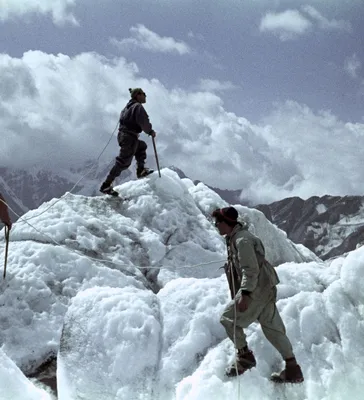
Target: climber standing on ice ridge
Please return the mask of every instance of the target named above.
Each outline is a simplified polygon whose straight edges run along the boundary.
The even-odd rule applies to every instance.
[[[114,179],[120,175],[122,171],[128,169],[135,155],[137,165],[137,169],[136,173],[138,179],[146,177],[154,171],[145,167],[147,144],[143,141],[139,139],[139,134],[143,131],[150,136],[154,138],[157,134],[153,129],[148,116],[142,104],[146,103],[146,93],[140,88],[129,89],[131,99],[127,104],[120,114],[119,122],[118,143],[120,147],[120,151],[115,163],[106,179],[101,185],[100,192],[114,196],[118,196],[118,192],[115,191],[112,186]]]
[[[247,224],[238,222],[238,212],[233,206],[220,209],[216,209],[211,216],[216,220],[215,225],[221,235],[225,236],[227,246],[228,260],[224,267],[228,282],[232,299],[223,312],[220,321],[226,330],[228,336],[234,343],[237,351],[236,360],[226,372],[227,376],[237,376],[256,366],[256,362],[253,352],[249,350],[244,329],[257,320],[260,324],[264,334],[269,341],[277,350],[285,361],[285,368],[281,373],[272,374],[271,380],[275,382],[301,383],[304,379],[301,369],[297,362],[293,352],[291,343],[287,336],[284,324],[276,307],[277,285],[279,280],[274,268],[265,258],[265,251],[262,241],[248,230]]]

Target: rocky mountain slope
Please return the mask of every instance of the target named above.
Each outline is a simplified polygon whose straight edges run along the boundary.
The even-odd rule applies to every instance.
[[[268,205],[260,205],[254,206],[265,214],[266,218],[286,232],[288,237],[295,243],[300,243],[314,252],[321,258],[325,260],[348,252],[353,250],[364,242],[364,196],[327,196],[319,197],[315,196],[306,200],[296,197],[289,198],[278,201]]]

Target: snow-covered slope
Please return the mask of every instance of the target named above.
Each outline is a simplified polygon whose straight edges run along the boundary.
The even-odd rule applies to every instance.
[[[161,179],[155,174],[144,180],[128,182],[117,188],[129,199],[124,202],[117,198],[65,195],[59,201],[55,199],[24,215],[28,222],[17,221],[12,232],[7,277],[1,284],[0,299],[1,340],[4,353],[27,374],[46,360],[58,354],[57,377],[60,400],[120,400],[147,399],[156,400],[219,399],[237,397],[240,388],[253,399],[280,398],[317,400],[343,398],[359,399],[363,389],[358,377],[364,357],[364,345],[360,343],[363,327],[363,298],[360,278],[364,271],[364,248],[325,264],[305,248],[293,244],[258,211],[238,206],[238,210],[251,224],[251,229],[260,235],[266,246],[267,258],[276,265],[281,280],[278,305],[307,381],[299,387],[276,388],[267,379],[271,372],[281,366],[279,355],[264,339],[259,327],[254,325],[247,330],[248,340],[258,359],[257,368],[239,379],[226,380],[223,369],[232,361],[233,347],[219,322],[220,315],[229,298],[227,286],[220,268],[226,258],[224,242],[209,219],[211,211],[226,204],[218,195],[202,184],[195,185],[187,179],[181,179],[172,171],[164,168]],[[4,241],[0,245],[0,257],[4,257]],[[345,373],[346,381],[338,380]]]
[[[288,238],[295,243],[303,244],[322,259],[326,259],[346,253],[356,248],[356,246],[364,243],[364,196],[327,196],[319,197],[315,196],[305,200],[296,197],[284,199],[270,204],[262,204],[253,206],[265,214],[266,218],[287,233]],[[34,167],[30,170],[13,170],[0,167],[0,191],[17,214],[22,215],[30,209],[36,209],[44,202],[63,195],[67,191],[88,196],[95,196],[113,161],[111,157],[111,164],[99,161],[89,162],[76,169],[66,169],[54,171]],[[231,204],[240,204],[253,207],[247,199],[241,199],[241,190],[225,190],[209,187],[224,200]],[[133,168],[123,172],[116,182],[120,184],[136,177]],[[169,168],[176,172],[180,178],[187,178],[183,171],[175,167]],[[15,221],[18,217],[11,212],[11,218]],[[196,186],[201,182],[193,181]]]
[[[26,400],[51,400],[55,398],[52,395],[43,389],[37,387],[27,379],[13,361],[6,356],[4,352],[0,349],[0,398],[3,400],[14,400],[19,399]]]

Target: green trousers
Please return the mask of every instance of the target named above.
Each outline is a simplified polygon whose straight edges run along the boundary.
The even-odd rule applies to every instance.
[[[246,336],[243,330],[257,320],[260,324],[263,332],[270,343],[274,346],[284,359],[294,357],[291,343],[286,334],[286,330],[284,324],[276,307],[276,297],[277,291],[274,286],[269,294],[265,296],[265,300],[259,299],[251,299],[247,311],[241,312],[235,310],[235,302],[231,301],[224,310],[220,320],[226,331],[229,338],[235,343],[236,349],[241,349],[247,346]],[[235,336],[234,329],[235,311],[236,311]],[[235,297],[235,301],[239,299],[239,294]]]

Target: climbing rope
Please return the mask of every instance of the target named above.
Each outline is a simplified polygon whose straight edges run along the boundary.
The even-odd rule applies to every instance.
[[[233,336],[234,346],[235,352],[236,353],[238,349],[237,350],[236,341],[236,335],[237,315],[237,307],[235,297],[236,297],[235,293],[235,281],[232,268],[232,262],[229,262],[229,266],[232,279],[231,278],[232,283],[234,296],[235,296],[233,300],[234,304],[234,320],[233,329],[234,331]],[[236,398],[240,399],[240,381],[238,373],[238,368],[237,357],[235,353],[235,356],[235,367],[238,380],[238,397]]]
[[[123,264],[114,261],[92,257],[86,255],[81,252],[68,247],[60,243],[46,233],[42,232],[29,222],[30,218],[29,219],[25,219],[19,215],[4,201],[0,199],[18,218],[23,221],[38,233],[46,238],[51,242],[58,246],[65,248],[70,251],[80,256],[80,255],[90,260],[99,262],[106,263],[121,267],[130,267],[133,265]],[[196,268],[202,266],[209,265],[217,263],[221,263],[225,261],[225,259],[220,260],[216,260],[192,265],[187,265],[174,268],[177,269],[181,269]],[[165,266],[161,265],[158,266],[155,265],[151,266],[146,266],[144,267],[140,266],[136,268],[140,269],[160,269]]]
[[[57,200],[52,204],[40,213],[34,216],[30,217],[26,219],[22,219],[23,221],[27,221],[39,216],[43,214],[50,209],[62,199],[63,199],[73,192],[73,191],[82,180],[88,175],[99,160],[109,144],[114,135],[115,132],[119,124],[119,121],[118,121],[108,141],[94,163],[91,166],[85,174],[81,176],[81,177],[67,193]]]

